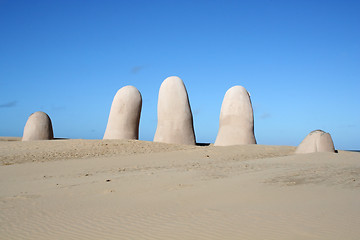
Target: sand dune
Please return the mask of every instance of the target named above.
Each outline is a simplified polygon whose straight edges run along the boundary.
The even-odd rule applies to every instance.
[[[360,153],[347,152],[294,155],[295,147],[254,145],[224,147],[175,145],[140,141],[100,140],[64,140],[24,142],[1,139],[0,144],[0,158],[2,165],[0,169],[0,239],[358,239],[360,235]]]

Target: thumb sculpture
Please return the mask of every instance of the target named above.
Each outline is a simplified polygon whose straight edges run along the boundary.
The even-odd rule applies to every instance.
[[[234,86],[227,91],[224,97],[223,102],[221,107],[219,123],[219,129],[216,140],[214,144],[216,146],[243,145],[248,144],[256,144],[256,140],[254,134],[254,122],[253,111],[249,93],[247,91],[244,87],[240,86]]]
[[[53,139],[53,131],[51,119],[49,117],[46,113],[39,111],[30,115],[25,125],[23,134],[22,141],[43,140],[49,140]]]
[[[105,133],[103,139],[120,139],[124,140],[133,139],[138,139],[139,131],[139,125],[141,112],[142,102],[142,98],[140,93],[136,87],[130,86],[126,86],[120,89],[119,89],[114,98],[112,104]]]
[[[325,132],[321,130],[317,130],[310,132],[301,143],[300,143],[295,152],[297,154],[307,153],[320,152],[335,152],[335,150],[333,142],[330,134]]]
[[[193,118],[187,92],[183,81],[179,77],[173,76],[164,80],[160,87],[158,99],[158,120],[156,132],[154,138],[154,142],[159,142],[181,144],[195,145],[196,143],[193,125]]]

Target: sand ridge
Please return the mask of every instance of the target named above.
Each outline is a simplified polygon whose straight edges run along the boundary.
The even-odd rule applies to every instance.
[[[83,158],[107,156],[119,156],[154,153],[159,152],[166,152],[192,150],[199,151],[205,154],[208,153],[214,154],[219,157],[225,156],[225,158],[229,155],[230,157],[241,156],[244,158],[256,158],[287,155],[286,154],[294,152],[295,148],[286,146],[270,146],[262,147],[250,146],[214,147],[213,145],[207,146],[197,146],[161,143],[135,140],[91,140],[75,139],[63,140],[35,141],[22,143],[15,139],[5,140],[8,138],[4,138],[0,145],[0,160],[2,165],[10,165],[15,163],[34,162],[39,162],[79,158]]]
[[[11,141],[6,141],[4,138],[0,145],[0,160],[2,164],[8,165],[16,163],[33,162],[39,162],[78,158],[109,156],[119,155],[117,156],[136,154],[143,154],[157,152],[164,152],[191,148],[191,147],[169,144],[154,143],[150,142],[133,140],[94,140],[72,139],[27,142],[23,143],[11,138]]]

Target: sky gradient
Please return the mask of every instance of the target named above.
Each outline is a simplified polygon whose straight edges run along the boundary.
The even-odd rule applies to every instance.
[[[105,130],[112,100],[117,90],[126,85],[133,85],[141,92],[143,100],[140,128],[140,140],[152,141],[156,129],[157,119],[157,98],[160,85],[167,76],[179,76],[185,83],[193,112],[195,133],[198,142],[214,142],[217,134],[221,104],[225,93],[231,86],[242,85],[250,92],[254,110],[255,134],[258,144],[283,145],[298,145],[310,131],[320,129],[331,133],[336,149],[360,149],[360,1],[170,1],[87,1],[73,0],[36,1],[0,0],[0,136],[21,136],[27,119],[32,112],[45,111],[52,119],[55,138],[69,138],[102,139]]]

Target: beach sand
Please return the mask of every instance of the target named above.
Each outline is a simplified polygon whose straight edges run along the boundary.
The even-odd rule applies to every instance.
[[[21,142],[19,138],[0,138],[0,239],[198,239],[360,239],[360,153],[342,151],[331,153],[294,154],[295,147],[282,146],[249,145],[225,147],[174,145],[141,141],[97,140],[61,140]]]

